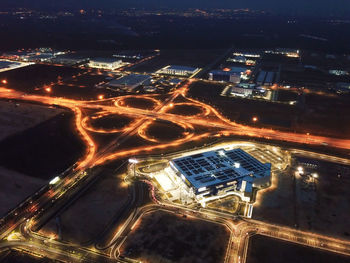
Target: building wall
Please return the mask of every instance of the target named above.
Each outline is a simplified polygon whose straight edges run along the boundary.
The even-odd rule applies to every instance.
[[[89,66],[95,68],[108,69],[112,70],[118,68],[120,66],[121,62],[119,59],[119,61],[111,62],[105,62],[93,61],[94,60],[90,61]]]

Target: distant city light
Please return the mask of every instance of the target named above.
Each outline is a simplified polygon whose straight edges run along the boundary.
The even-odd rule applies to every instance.
[[[314,178],[318,178],[319,177],[317,173],[313,173],[312,176]]]
[[[104,99],[104,95],[99,95],[98,98],[100,100]]]
[[[258,117],[254,116],[252,119],[253,122],[257,122],[258,121]]]
[[[45,90],[46,92],[50,93],[52,91],[51,87],[46,87]]]
[[[1,81],[3,85],[4,84],[7,84],[9,82],[5,79]]]

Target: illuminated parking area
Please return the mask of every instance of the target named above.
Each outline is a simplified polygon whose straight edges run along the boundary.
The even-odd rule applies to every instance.
[[[165,174],[165,171],[160,173],[159,172],[155,173],[153,173],[153,178],[156,179],[156,180],[163,190],[167,192],[171,190],[176,189],[177,187],[176,183],[173,181],[169,175],[170,174]]]
[[[254,147],[247,150],[245,151],[247,152],[261,162],[267,162],[271,163],[272,167],[272,172],[279,170],[283,170],[290,161],[290,154],[281,150],[280,148],[276,147],[268,146],[264,146],[266,147]]]
[[[184,184],[180,178],[176,175],[171,167],[167,166],[166,168],[160,171],[150,173],[149,176],[157,182],[161,189],[160,189],[163,193],[165,198],[170,201],[185,204],[189,204],[194,202],[195,196],[191,188]]]

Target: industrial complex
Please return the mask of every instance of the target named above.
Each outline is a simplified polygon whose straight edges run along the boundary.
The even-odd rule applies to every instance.
[[[197,200],[202,203],[229,194],[235,194],[240,196],[243,201],[250,201],[253,193],[253,187],[259,188],[269,186],[271,173],[271,163],[263,164],[241,149],[238,148],[228,151],[221,149],[202,153],[170,160],[170,165],[173,170],[192,191],[195,195]]]
[[[249,241],[257,236],[289,242],[350,257],[348,225],[349,196],[345,194],[350,179],[349,158],[341,157],[349,154],[350,140],[339,135],[338,129],[344,133],[349,130],[345,120],[349,116],[348,105],[350,86],[350,58],[346,68],[333,63],[318,73],[312,63],[302,65],[304,53],[286,49],[251,51],[235,51],[231,48],[217,59],[199,63],[197,55],[192,59],[178,58],[182,51],[166,54],[156,50],[143,54],[138,51],[121,51],[112,57],[115,53],[56,51],[48,49],[11,52],[0,57],[0,93],[4,135],[0,157],[14,172],[0,167],[0,177],[5,181],[12,180],[1,193],[8,198],[1,200],[4,216],[0,220],[0,247],[62,262],[193,262],[254,263],[247,258],[255,249]],[[304,85],[304,82],[317,86],[326,80],[331,81],[324,91]],[[47,183],[39,188],[44,182],[41,178],[35,179],[38,167],[46,174]],[[18,162],[30,173],[27,179],[17,170]],[[21,125],[23,130],[12,137],[14,128]],[[37,119],[39,123],[28,132],[24,131]],[[66,163],[46,172],[47,168],[57,165],[57,160]],[[22,189],[38,189],[31,196]],[[310,75],[313,79],[309,82],[298,80]],[[328,127],[321,126],[324,119],[331,123]],[[67,147],[55,153],[56,145]],[[0,262],[8,256],[1,251]],[[42,156],[49,152],[51,156],[43,161]]]
[[[118,79],[112,80],[108,83],[108,86],[112,88],[118,88],[127,91],[131,91],[140,86],[141,85],[148,84],[152,76],[140,74],[131,74],[122,77]]]
[[[110,58],[94,58],[96,59],[91,59],[89,63],[89,67],[96,68],[111,70],[117,69],[118,68],[122,66],[123,64],[122,60]]]
[[[200,69],[198,68],[184,66],[174,65],[169,65],[161,69],[156,72],[157,74],[161,74],[170,75],[188,77],[193,75],[200,71]]]
[[[293,1],[253,0],[249,1],[93,0],[0,0],[0,263],[315,263],[350,263],[350,0]]]

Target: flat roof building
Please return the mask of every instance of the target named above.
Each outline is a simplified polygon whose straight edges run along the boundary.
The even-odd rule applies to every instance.
[[[24,67],[32,64],[34,63],[28,63],[13,61],[0,59],[0,72],[1,72],[7,71],[15,69],[22,67]]]
[[[230,91],[230,94],[234,96],[243,97],[247,97],[252,96],[253,92],[254,89],[250,88],[246,88],[238,86],[234,86],[236,87],[232,87]]]
[[[136,74],[129,74],[131,75],[124,76],[118,79],[113,80],[108,83],[108,87],[109,86],[113,88],[118,88],[122,89],[126,91],[131,91],[138,87],[142,85],[149,85],[150,83],[151,77],[150,75]]]
[[[223,196],[229,192],[239,194],[244,201],[251,201],[253,187],[259,187],[268,186],[270,183],[271,167],[270,163],[262,163],[241,149],[238,148],[228,151],[221,149],[202,153],[174,159],[170,162],[170,166],[188,187],[192,189],[197,198],[201,200],[211,198],[214,196]]]
[[[68,53],[70,54],[66,54],[60,55],[55,57],[52,61],[54,63],[70,66],[86,64],[89,62],[89,58],[88,57],[73,53]]]
[[[162,74],[178,76],[191,76],[198,72],[199,72],[200,69],[198,68],[183,66],[175,65],[169,65],[161,69],[156,72],[158,74]]]
[[[256,84],[261,85],[270,86],[274,84],[275,76],[276,75],[275,72],[269,71],[260,71],[256,78]]]
[[[122,66],[122,60],[117,59],[113,58],[93,58],[95,59],[91,59],[89,63],[89,67],[102,69],[113,70],[118,68]]]

